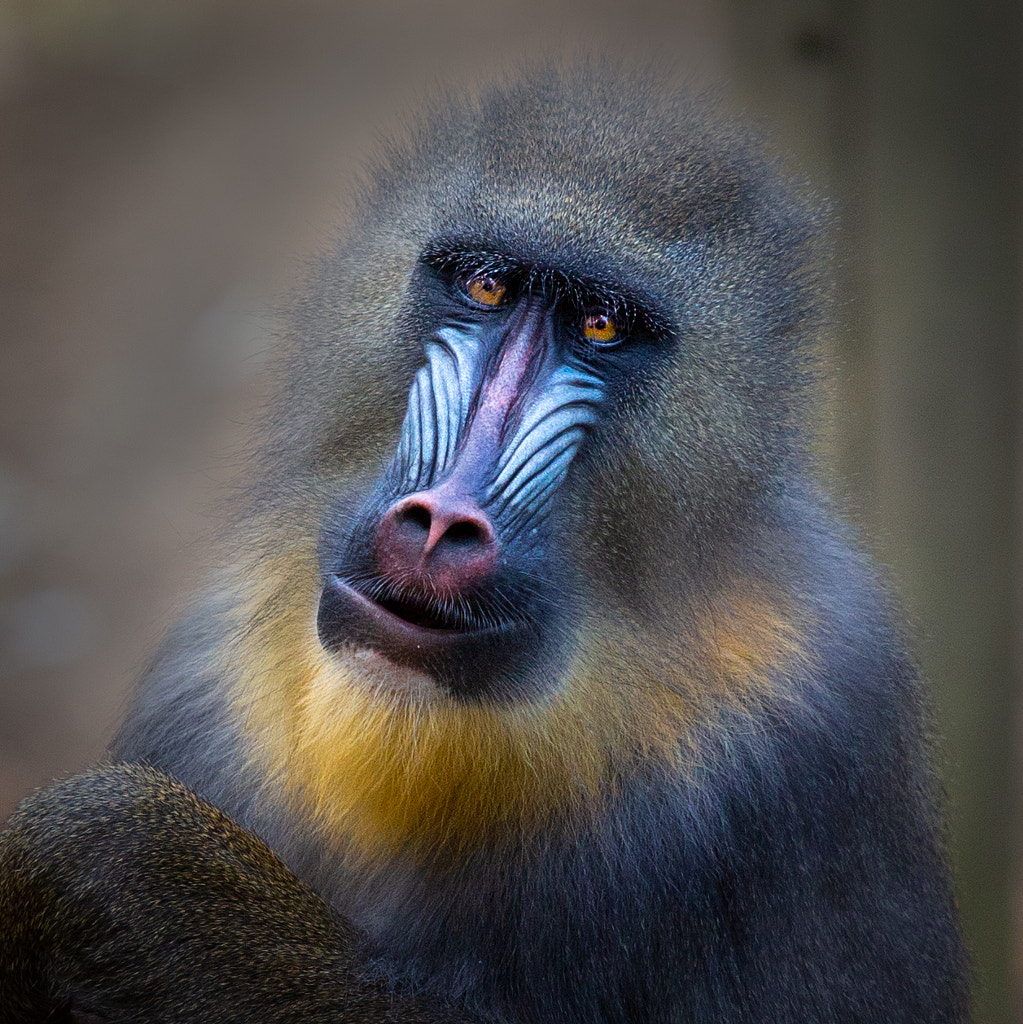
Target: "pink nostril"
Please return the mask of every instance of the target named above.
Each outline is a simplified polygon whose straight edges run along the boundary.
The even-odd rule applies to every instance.
[[[489,519],[472,499],[445,495],[440,490],[431,490],[410,496],[396,503],[387,514],[394,516],[400,526],[415,536],[423,536],[422,553],[428,556],[441,545],[485,546],[494,542],[495,536]]]
[[[496,563],[497,539],[491,520],[475,501],[468,496],[447,490],[442,486],[401,498],[389,508],[378,525],[374,547],[374,554],[379,572],[399,583],[425,585],[439,596],[453,596],[480,582],[491,573]]]

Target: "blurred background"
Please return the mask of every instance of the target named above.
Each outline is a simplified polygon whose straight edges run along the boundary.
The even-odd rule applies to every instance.
[[[0,0],[0,818],[30,789],[101,756],[140,665],[204,574],[217,507],[238,472],[240,446],[264,395],[263,357],[275,340],[274,307],[301,276],[303,258],[326,244],[349,202],[345,187],[376,140],[440,82],[470,82],[527,59],[580,46],[645,53],[722,84],[734,107],[763,125],[792,166],[837,203],[840,303],[830,345],[837,371],[826,427],[839,491],[895,578],[916,625],[920,658],[935,687],[942,771],[949,797],[952,855],[979,978],[977,1019],[984,1024],[1023,1020],[1023,903],[1020,896],[1020,513],[1021,101],[1019,0],[878,0],[508,1],[502,6],[447,0]]]

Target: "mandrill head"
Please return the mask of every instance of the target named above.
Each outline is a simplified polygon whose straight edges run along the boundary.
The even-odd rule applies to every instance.
[[[781,496],[798,486],[808,460],[803,427],[821,291],[813,272],[820,222],[745,133],[645,78],[551,71],[427,118],[373,170],[359,217],[320,266],[292,321],[292,346],[249,527],[236,634],[224,653],[251,757],[279,790],[350,850],[467,848],[584,824],[637,772],[688,770],[699,758],[699,731],[721,714],[775,700],[802,654],[803,613],[787,576]]]

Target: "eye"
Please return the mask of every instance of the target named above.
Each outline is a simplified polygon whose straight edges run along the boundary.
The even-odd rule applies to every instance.
[[[484,307],[496,307],[502,305],[507,296],[508,288],[504,280],[495,273],[484,271],[466,275],[458,280],[459,286],[462,291],[474,304]]]
[[[585,314],[581,322],[581,330],[583,338],[596,347],[601,348],[614,346],[623,340],[624,335],[622,322],[609,310],[598,309]]]

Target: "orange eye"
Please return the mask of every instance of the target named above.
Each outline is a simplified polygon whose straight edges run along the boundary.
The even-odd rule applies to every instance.
[[[620,339],[620,325],[613,315],[606,311],[597,311],[587,314],[582,321],[582,329],[583,337],[588,341],[599,346],[611,345]]]
[[[465,293],[472,301],[481,306],[494,307],[501,305],[507,294],[507,286],[497,275],[486,272],[480,272],[470,276],[463,281],[462,286]]]

